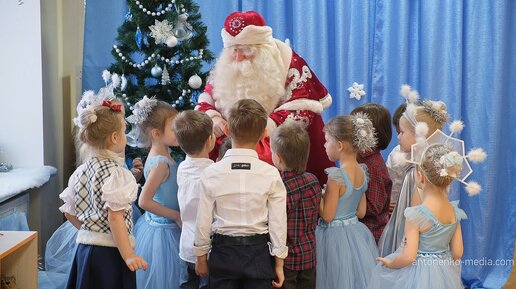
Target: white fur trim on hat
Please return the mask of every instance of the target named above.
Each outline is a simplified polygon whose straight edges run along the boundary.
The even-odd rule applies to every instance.
[[[275,111],[286,110],[308,110],[318,114],[322,113],[323,109],[323,105],[318,101],[302,98],[304,99],[298,99],[292,100],[283,104],[276,109],[275,110]]]
[[[268,26],[260,26],[250,25],[245,27],[242,31],[235,36],[233,36],[224,29],[221,30],[221,34],[224,46],[224,48],[230,47],[236,45],[245,45],[264,44],[273,42],[272,33],[272,28]]]

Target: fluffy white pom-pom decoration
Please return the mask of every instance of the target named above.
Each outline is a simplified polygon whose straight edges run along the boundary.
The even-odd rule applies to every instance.
[[[120,76],[118,74],[114,73],[113,75],[112,73],[111,79],[114,87],[116,88],[120,85],[121,81]]]
[[[453,133],[457,134],[459,133],[464,129],[464,125],[463,121],[459,120],[454,120],[449,126],[450,131]]]
[[[474,148],[476,149],[471,149],[467,155],[467,157],[471,162],[476,163],[480,163],[484,161],[486,159],[487,155],[485,151],[481,148]]]
[[[111,76],[111,74],[108,70],[104,70],[102,74],[102,77],[104,81],[106,84],[107,86],[107,83],[109,80]]]
[[[466,186],[466,190],[469,196],[474,196],[479,194],[481,190],[481,186],[477,182],[471,181]]]
[[[417,136],[416,139],[416,143],[419,144],[424,144],[426,142],[426,138],[421,136]]]
[[[409,93],[408,98],[409,102],[413,103],[417,103],[419,100],[419,93],[417,91],[413,90]]]
[[[404,84],[401,86],[400,93],[403,97],[404,97],[408,99],[409,93],[411,92],[411,88],[408,84]]]
[[[405,153],[400,151],[395,151],[397,152],[393,152],[391,156],[392,156],[393,165],[398,166],[405,164],[407,161],[406,155]]]
[[[88,90],[83,93],[82,98],[89,101],[93,99],[95,96],[95,94],[93,90]]]
[[[121,89],[123,92],[126,88],[128,83],[127,80],[127,79],[124,74],[123,76],[122,74],[121,81]]]
[[[429,130],[428,125],[424,122],[418,122],[415,127],[415,133],[416,137],[421,137],[426,138],[427,135]]]

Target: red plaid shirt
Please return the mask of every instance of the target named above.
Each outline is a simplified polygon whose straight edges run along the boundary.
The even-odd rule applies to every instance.
[[[307,172],[300,174],[289,172],[282,172],[281,176],[287,190],[287,237],[288,255],[284,263],[285,267],[290,270],[297,271],[310,269],[316,267],[316,243],[315,230],[317,225],[319,206],[322,194],[322,190],[317,178],[312,174]]]
[[[369,181],[367,191],[365,192],[367,201],[367,208],[365,217],[359,221],[362,222],[369,228],[375,238],[376,242],[378,243],[383,230],[389,219],[389,208],[392,184],[387,167],[381,155],[379,150],[375,150],[375,151],[358,156],[358,162],[366,164],[369,176]]]

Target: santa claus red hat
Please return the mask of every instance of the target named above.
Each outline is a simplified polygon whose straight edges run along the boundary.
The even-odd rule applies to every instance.
[[[272,28],[266,25],[265,21],[262,15],[255,11],[248,11],[244,12],[235,12],[229,15],[226,19],[221,34],[223,40],[224,48],[236,45],[247,45],[271,43],[273,41],[272,34]]]

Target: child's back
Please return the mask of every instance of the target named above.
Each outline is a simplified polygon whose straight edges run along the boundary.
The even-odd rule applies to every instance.
[[[458,208],[458,200],[444,205],[439,205],[440,209],[434,206],[429,207],[425,202],[422,205],[406,208],[405,213],[406,221],[411,223],[419,228],[420,232],[416,259],[411,266],[404,267],[400,269],[391,269],[379,264],[374,271],[368,288],[374,289],[391,288],[463,288],[460,276],[461,267],[460,260],[454,261],[453,254],[450,250],[450,245],[461,220],[466,218],[466,214],[462,209]],[[393,259],[403,251],[403,245],[396,252],[386,257],[388,259]]]

